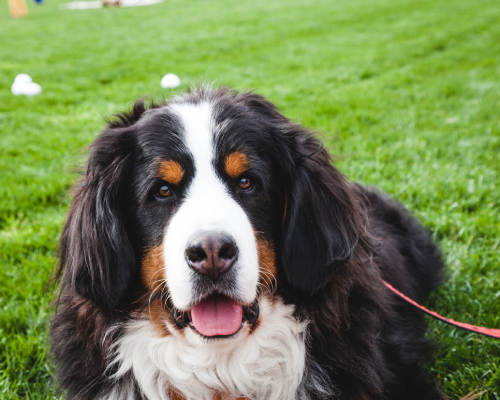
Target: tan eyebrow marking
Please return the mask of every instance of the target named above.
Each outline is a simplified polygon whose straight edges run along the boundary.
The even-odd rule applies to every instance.
[[[249,162],[247,158],[243,153],[237,151],[230,154],[226,157],[225,164],[225,168],[228,175],[234,179],[238,178],[241,174],[248,170],[250,166]]]
[[[161,162],[159,169],[159,174],[160,178],[161,178],[167,182],[172,184],[177,185],[182,181],[184,174],[184,170],[178,162],[169,160],[171,161],[165,161]]]

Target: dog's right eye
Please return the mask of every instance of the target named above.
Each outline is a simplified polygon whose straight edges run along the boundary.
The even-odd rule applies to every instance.
[[[238,183],[238,187],[243,190],[246,191],[250,191],[253,187],[253,183],[250,179],[246,178],[242,178]]]
[[[156,193],[156,196],[160,198],[165,198],[171,195],[172,193],[171,189],[166,185],[162,185],[158,190]]]

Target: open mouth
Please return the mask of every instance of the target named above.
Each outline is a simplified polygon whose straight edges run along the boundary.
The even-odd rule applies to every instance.
[[[238,332],[245,322],[252,324],[256,322],[259,316],[259,307],[257,299],[250,306],[243,306],[235,300],[216,292],[214,292],[208,297],[197,303],[188,311],[181,311],[175,308],[173,310],[173,315],[175,323],[181,328],[189,327],[198,333],[203,336],[212,338],[217,337],[227,337],[233,335]]]

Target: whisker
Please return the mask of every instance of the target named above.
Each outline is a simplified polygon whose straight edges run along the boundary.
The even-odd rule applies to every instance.
[[[164,281],[165,284],[163,290],[162,288],[161,296],[164,300],[164,304],[166,304],[171,297],[171,293],[169,291],[168,293],[168,288],[166,284],[166,281]],[[166,298],[164,294],[166,290],[167,295]]]
[[[167,282],[164,280],[158,280],[153,283],[155,283],[159,281],[161,281],[160,285],[157,285],[152,292],[148,300],[148,306],[150,317],[151,315],[151,308],[150,310],[151,303],[151,299],[158,288],[159,288],[165,284]]]
[[[263,268],[259,265],[259,272],[266,278],[265,281],[265,286],[271,295],[274,295],[277,289],[277,280],[275,275],[268,270]],[[267,267],[266,263],[260,262],[262,264],[266,266]],[[269,280],[269,282],[266,281]]]

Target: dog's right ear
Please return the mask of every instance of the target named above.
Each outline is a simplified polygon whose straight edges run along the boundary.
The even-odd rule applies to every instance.
[[[311,133],[290,124],[295,139],[294,166],[289,171],[287,180],[285,216],[283,220],[281,252],[281,258],[287,279],[291,286],[311,295],[326,285],[335,272],[353,257],[355,247],[362,241],[364,245],[364,222],[362,218],[363,211],[353,187],[333,165],[323,145]]]
[[[59,265],[57,274],[66,288],[88,299],[98,307],[110,310],[121,298],[136,267],[134,252],[128,240],[123,223],[124,213],[123,205],[124,188],[129,172],[132,149],[135,143],[133,131],[129,128],[116,126],[110,123],[107,128],[92,144],[86,172],[75,188],[72,201],[60,241],[59,252]]]

